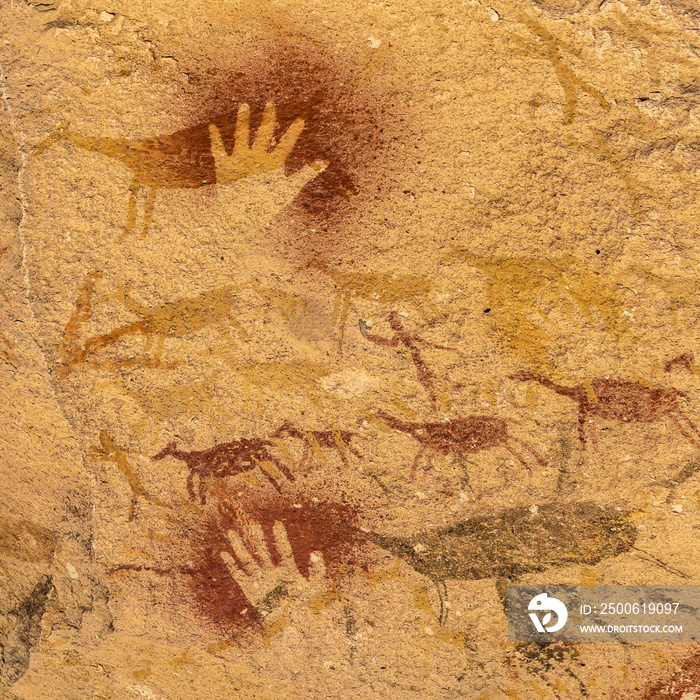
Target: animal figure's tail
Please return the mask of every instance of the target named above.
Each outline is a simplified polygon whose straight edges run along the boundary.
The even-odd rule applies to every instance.
[[[559,394],[578,401],[582,394],[582,387],[578,386],[574,387],[568,387],[557,384],[544,376],[529,372],[521,371],[508,376],[509,379],[520,381],[535,381]]]
[[[380,409],[376,410],[376,416],[392,428],[411,434],[413,433],[413,426],[409,423],[400,420]]]
[[[34,155],[40,155],[54,145],[59,142],[67,138],[69,123],[65,122],[59,126],[55,132],[43,140],[35,146]]]

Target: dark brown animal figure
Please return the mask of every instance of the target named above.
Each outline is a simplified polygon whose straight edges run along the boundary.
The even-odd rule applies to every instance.
[[[273,443],[259,438],[244,438],[226,443],[219,444],[207,450],[186,452],[177,449],[175,441],[170,443],[151,459],[158,460],[171,456],[186,463],[188,468],[187,487],[190,498],[195,499],[194,480],[196,474],[199,478],[198,486],[200,503],[206,504],[206,480],[210,477],[222,478],[252,470],[259,465],[263,474],[277,490],[281,491],[278,483],[261,465],[265,462],[273,463],[291,482],[295,478],[288,468],[267,449]]]
[[[397,312],[393,311],[389,316],[390,327],[394,332],[394,336],[388,339],[366,332],[367,326],[361,319],[359,325],[360,329],[366,339],[378,345],[396,348],[401,344],[409,350],[413,362],[416,368],[419,383],[425,388],[430,397],[433,409],[437,410],[437,398],[433,384],[435,374],[428,366],[422,357],[418,344],[444,350],[455,350],[446,346],[435,344],[425,340],[417,334],[405,330]]]
[[[603,419],[640,423],[654,423],[668,416],[681,434],[694,446],[700,449],[700,442],[682,427],[681,419],[685,421],[690,430],[700,437],[700,432],[693,422],[684,414],[679,404],[679,397],[688,398],[686,394],[674,388],[660,387],[649,387],[637,382],[623,380],[596,378],[589,383],[592,397],[584,384],[571,387],[559,385],[542,376],[527,372],[518,372],[509,377],[521,381],[536,381],[559,394],[574,400],[579,404],[578,433],[580,443],[586,444],[585,427],[595,415]],[[594,443],[596,438],[593,431]]]
[[[343,464],[347,467],[348,463],[346,450],[358,457],[362,457],[361,453],[350,445],[351,440],[358,435],[354,432],[337,430],[321,431],[303,431],[298,429],[289,421],[285,421],[271,437],[278,438],[284,435],[301,440],[305,445],[301,460],[300,467],[304,465],[312,450],[317,450],[321,448],[331,448],[337,451]]]
[[[415,570],[429,578],[435,583],[442,600],[447,580],[476,580],[495,578],[506,583],[528,573],[540,572],[553,567],[576,563],[590,565],[633,549],[637,535],[636,527],[629,522],[626,514],[615,509],[584,502],[569,504],[545,504],[535,508],[523,506],[509,509],[497,515],[481,515],[442,529],[432,530],[407,537],[394,537],[372,533],[368,536],[374,543],[401,558]]]
[[[375,414],[391,427],[409,434],[420,443],[421,447],[414,460],[411,472],[411,479],[414,478],[420,458],[427,448],[442,454],[474,453],[499,446],[505,446],[530,472],[530,467],[522,456],[508,443],[515,442],[524,447],[532,454],[540,465],[544,465],[545,461],[529,444],[508,434],[506,419],[489,416],[472,416],[433,423],[404,422],[379,409]]]

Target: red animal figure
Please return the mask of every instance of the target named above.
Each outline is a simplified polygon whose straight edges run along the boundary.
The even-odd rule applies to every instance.
[[[375,414],[391,427],[409,434],[422,445],[413,462],[410,479],[414,479],[419,460],[427,448],[442,454],[474,453],[502,445],[531,472],[530,467],[522,456],[509,443],[514,442],[526,448],[535,458],[540,465],[545,466],[545,460],[527,443],[508,434],[506,419],[489,416],[471,416],[433,423],[404,422],[379,409]]]
[[[693,353],[684,353],[667,362],[664,367],[664,372],[670,372],[673,367],[677,365],[682,367],[690,373],[698,374],[698,369],[695,363],[695,357]]]
[[[198,490],[201,505],[206,503],[205,481],[210,477],[222,478],[252,470],[257,466],[261,466],[261,471],[274,487],[281,492],[279,485],[272,475],[263,469],[261,464],[266,461],[273,464],[292,482],[295,477],[284,464],[270,453],[267,447],[273,445],[269,441],[257,438],[245,438],[225,443],[219,444],[207,450],[186,452],[177,449],[175,441],[170,443],[151,459],[158,460],[171,456],[186,463],[189,470],[187,481],[187,490],[191,499],[195,500],[194,479],[196,474],[199,478]]]
[[[415,333],[407,332],[404,328],[397,312],[393,311],[389,316],[389,323],[395,335],[389,339],[366,332],[367,324],[361,320],[359,325],[364,337],[371,342],[383,346],[396,348],[401,344],[409,350],[416,369],[419,383],[425,388],[431,399],[433,410],[437,410],[437,399],[433,384],[435,375],[422,358],[418,344],[422,344],[433,348],[445,350],[455,350],[446,346],[435,344],[425,340]]]
[[[640,423],[654,423],[665,417],[669,417],[677,429],[693,446],[700,448],[700,443],[681,425],[681,418],[685,421],[692,432],[700,437],[700,432],[693,422],[683,413],[678,401],[679,397],[688,398],[686,394],[674,388],[658,387],[649,387],[637,382],[622,380],[597,378],[590,381],[591,396],[586,385],[582,384],[572,387],[559,385],[542,376],[527,372],[519,372],[508,377],[520,381],[535,381],[552,390],[577,402],[579,406],[578,427],[579,442],[586,444],[585,427],[595,415],[603,419]],[[596,439],[593,431],[594,443]]]
[[[362,454],[350,445],[351,440],[358,435],[354,432],[337,430],[321,431],[303,431],[298,429],[289,421],[285,421],[272,437],[278,438],[283,435],[302,440],[305,446],[300,463],[300,467],[306,464],[307,459],[311,453],[312,449],[329,448],[337,450],[343,464],[347,467],[348,461],[345,452],[349,451],[354,455],[361,458]]]

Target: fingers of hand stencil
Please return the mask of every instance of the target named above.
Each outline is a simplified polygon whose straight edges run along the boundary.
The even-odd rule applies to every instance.
[[[291,563],[296,569],[296,565],[294,561],[292,548],[284,525],[279,521],[275,521],[273,528],[274,539],[276,548],[280,556],[280,560],[281,565]]]
[[[286,180],[295,188],[299,189],[316,177],[322,173],[323,169],[316,169],[311,165],[306,165],[299,171]]]
[[[318,551],[313,551],[310,556],[310,564],[309,579],[312,581],[320,581],[325,578],[326,572],[325,564],[322,553]]]
[[[259,568],[248,550],[238,534],[231,529],[228,533],[228,538],[232,548],[239,561],[252,572]]]
[[[238,111],[235,129],[234,144],[234,153],[242,153],[246,152],[250,149],[249,134],[249,124],[250,110],[248,104],[241,104]]]
[[[239,568],[231,555],[227,551],[223,551],[219,554],[227,567],[233,579],[243,588],[247,582],[248,576]]]
[[[291,151],[304,128],[305,124],[304,120],[300,118],[294,121],[286,132],[280,139],[279,143],[273,152],[277,156],[282,159],[282,162]]]
[[[263,114],[262,121],[256,135],[252,150],[266,152],[270,149],[276,123],[276,109],[272,103],[267,103]]]
[[[259,556],[262,561],[263,568],[268,568],[272,567],[272,564],[269,550],[266,544],[263,529],[259,523],[251,523],[249,527],[249,533],[254,542]]]
[[[215,161],[216,168],[219,169],[221,166],[223,161],[228,157],[225,148],[220,132],[217,126],[213,124],[209,124],[209,131],[211,143],[211,151]]]

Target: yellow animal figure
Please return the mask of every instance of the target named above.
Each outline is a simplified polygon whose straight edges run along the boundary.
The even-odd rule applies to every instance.
[[[300,313],[306,310],[308,305],[306,301],[298,296],[281,290],[262,286],[255,282],[251,282],[245,286],[254,290],[257,295],[263,302],[262,306],[264,311],[268,307],[275,309],[278,313],[286,317],[288,320],[298,322]]]
[[[151,223],[157,190],[167,188],[197,188],[212,184],[226,185],[249,176],[280,170],[304,128],[304,119],[296,119],[275,143],[274,136],[277,126],[275,106],[271,104],[266,105],[260,126],[251,146],[249,125],[250,111],[248,104],[241,104],[237,113],[230,112],[215,118],[213,124],[199,124],[172,134],[137,140],[124,138],[88,137],[69,131],[68,126],[64,124],[53,134],[37,145],[35,154],[39,155],[59,142],[65,142],[83,150],[94,152],[119,161],[134,174],[129,190],[128,213],[124,236],[135,229],[137,218],[137,198],[143,188],[146,192],[144,223],[141,236],[145,237]],[[235,122],[235,136],[231,154],[227,152],[220,130],[230,128]],[[320,162],[311,166],[318,170],[326,166]]]
[[[142,334],[146,339],[146,348],[149,350],[153,335],[159,338],[154,361],[159,364],[165,338],[182,338],[214,325],[224,337],[231,340],[227,326],[232,325],[242,337],[247,337],[245,332],[233,315],[232,310],[238,299],[240,289],[229,286],[203,292],[195,297],[185,297],[157,306],[149,306],[137,301],[125,288],[122,295],[124,305],[132,312],[140,317],[139,321],[123,325],[106,334],[90,338],[85,343],[85,354],[89,356],[116,343],[122,337]]]
[[[578,260],[571,256],[561,256],[550,260],[525,257],[504,258],[477,256],[465,250],[453,250],[443,258],[443,262],[461,260],[480,270],[488,287],[489,320],[500,345],[531,367],[545,369],[553,375],[564,378],[549,353],[555,339],[546,329],[549,308],[553,307],[576,318],[581,314],[592,324],[597,324],[599,316],[618,344],[634,342],[633,325],[626,314],[625,301],[620,285],[606,280],[594,272],[583,268]],[[541,322],[532,319],[533,313],[541,317]]]
[[[138,405],[144,415],[135,427],[135,435],[142,434],[148,424],[155,428],[151,432],[151,440],[157,439],[158,426],[164,422],[178,420],[184,416],[189,417],[200,414],[204,419],[220,427],[233,420],[232,416],[221,409],[212,398],[214,382],[213,378],[206,379],[186,384],[163,387],[150,387],[141,391],[127,384],[109,380],[99,380],[95,382],[95,390],[112,389],[128,398]]]
[[[334,370],[326,364],[300,359],[258,363],[236,361],[230,354],[217,351],[213,354],[222,359],[230,370],[241,377],[244,382],[243,403],[246,407],[250,407],[251,399],[255,395],[255,405],[250,408],[257,415],[264,409],[264,394],[281,395],[291,397],[302,393],[309,402],[319,409],[324,408],[319,398],[319,388],[318,381],[331,374]]]
[[[126,479],[131,491],[131,498],[128,516],[128,522],[133,521],[136,503],[140,497],[158,507],[168,509],[172,507],[147,492],[141,482],[137,472],[128,462],[128,452],[118,446],[106,430],[102,430],[99,435],[100,447],[93,447],[90,454],[92,458],[98,461],[113,461]]]
[[[581,57],[581,52],[575,48],[557,38],[540,23],[533,18],[521,15],[520,20],[538,39],[539,43],[528,41],[517,35],[510,32],[509,37],[522,47],[522,52],[528,55],[533,55],[549,61],[554,69],[556,78],[564,92],[564,124],[570,124],[574,121],[576,107],[579,99],[579,93],[587,94],[594,99],[604,110],[609,111],[610,105],[606,99],[597,89],[580,79],[562,58],[562,51],[566,51],[576,57]]]
[[[321,260],[314,259],[307,266],[318,270],[331,279],[338,289],[332,314],[332,322],[339,326],[339,336],[338,349],[342,350],[344,331],[352,301],[357,297],[384,306],[394,306],[400,303],[410,303],[421,309],[428,305],[427,298],[432,289],[432,284],[426,278],[416,275],[398,275],[391,273],[359,273],[343,271],[329,266]]]
[[[79,287],[74,310],[69,319],[60,345],[58,365],[56,371],[56,377],[61,380],[68,376],[73,365],[82,364],[87,360],[85,350],[80,341],[80,326],[89,321],[92,314],[94,289],[96,283],[102,276],[101,271],[93,270],[88,274],[85,282]]]

